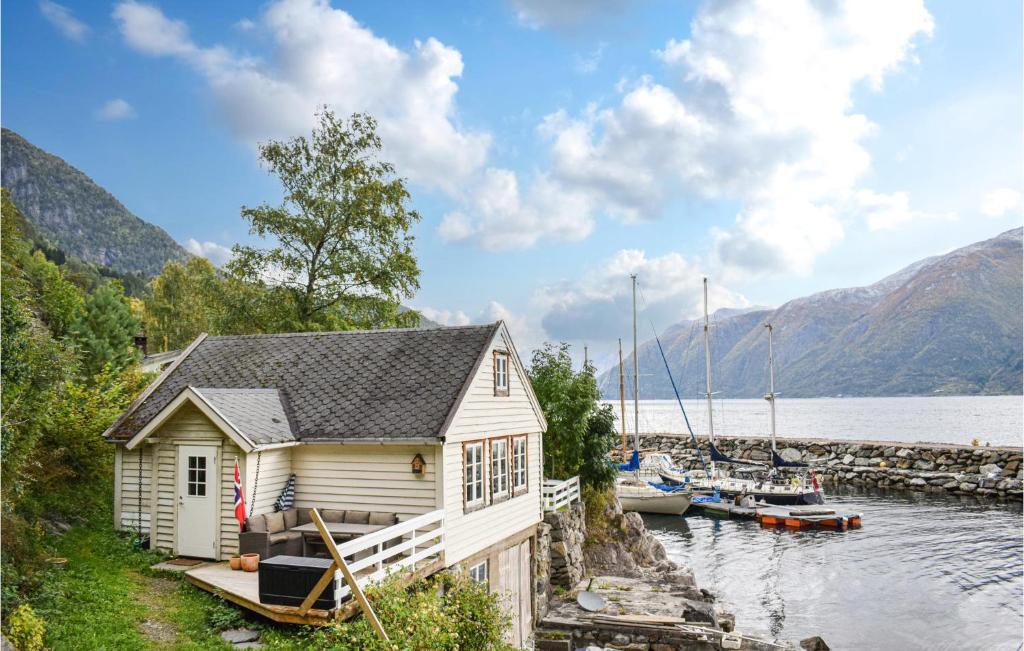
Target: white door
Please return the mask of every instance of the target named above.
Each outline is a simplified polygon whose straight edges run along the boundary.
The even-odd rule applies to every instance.
[[[216,466],[217,448],[213,446],[183,445],[178,447],[177,491],[178,497],[176,533],[177,551],[179,555],[203,558],[215,558],[216,548],[217,507],[219,496],[219,480]]]

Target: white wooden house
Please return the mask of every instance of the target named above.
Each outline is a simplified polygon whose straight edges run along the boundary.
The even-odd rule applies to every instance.
[[[532,626],[533,582],[531,559],[537,525],[542,519],[542,434],[547,425],[505,324],[498,322],[490,325],[420,329],[196,338],[104,435],[116,447],[114,525],[125,530],[141,529],[153,548],[179,555],[223,561],[237,552],[239,527],[234,515],[233,467],[238,461],[247,509],[255,515],[270,512],[290,475],[295,474],[295,506],[301,508],[395,512],[400,524],[418,517],[436,521],[440,567],[458,567],[512,597],[517,640],[523,640]]]

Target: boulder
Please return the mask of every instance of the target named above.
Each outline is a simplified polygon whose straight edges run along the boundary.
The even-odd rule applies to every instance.
[[[976,490],[977,486],[976,484],[967,482],[963,482],[959,484],[959,490],[966,492],[972,492]]]
[[[896,456],[903,459],[913,456],[914,453],[912,449],[906,448],[901,448],[896,452]]]
[[[852,465],[855,459],[855,457],[854,456],[850,454],[846,454],[843,458],[842,460],[842,464],[847,466]]]
[[[928,482],[924,479],[919,477],[915,477],[908,482],[908,485],[914,487],[921,487],[926,486]]]
[[[916,469],[924,471],[931,471],[935,469],[935,465],[934,461],[930,461],[922,459],[914,462],[913,467]]]
[[[803,455],[799,449],[788,447],[781,450],[779,454],[785,461],[790,462],[797,462],[801,460]]]
[[[863,457],[858,457],[854,459],[853,465],[860,467],[866,467],[870,465],[870,459]]]
[[[885,457],[890,457],[895,455],[896,449],[893,445],[884,449],[881,455]]]
[[[993,476],[998,477],[1002,473],[1002,469],[996,464],[993,463],[980,466],[979,473],[983,476]]]

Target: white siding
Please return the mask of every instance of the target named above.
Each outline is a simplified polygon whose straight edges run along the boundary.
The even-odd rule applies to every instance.
[[[292,448],[292,467],[296,477],[296,506],[302,508],[317,507],[335,509],[394,512],[403,520],[437,509],[437,472],[433,446],[398,445],[314,444]],[[410,463],[418,452],[427,463],[423,476],[413,475]]]
[[[220,555],[222,559],[228,558],[238,550],[238,524],[234,517],[233,471],[235,458],[239,459],[240,471],[245,484],[245,454],[194,406],[186,404],[152,435],[160,441],[154,446],[157,464],[156,501],[156,535],[152,537],[152,545],[156,548],[173,553],[175,549],[176,496],[177,448],[175,441],[202,442],[220,446],[218,452],[221,475],[220,494],[221,498],[219,523]],[[132,456],[133,451],[125,451],[122,465]],[[122,495],[125,490],[122,482]],[[122,498],[123,505],[128,503]],[[123,473],[126,479],[129,473]]]
[[[114,480],[120,484],[120,516],[119,529],[135,531],[139,524],[138,515],[140,511],[139,470],[140,450],[142,455],[141,494],[142,532],[148,535],[150,531],[151,499],[152,489],[152,447],[143,445],[136,449],[128,451],[119,446],[115,453],[120,456],[120,474]]]
[[[541,423],[530,402],[521,369],[513,359],[509,366],[509,397],[494,396],[493,371],[493,351],[489,350],[447,432],[444,448],[444,502],[446,513],[446,562],[449,566],[536,525],[541,519],[540,487],[541,483]],[[503,502],[488,505],[471,513],[463,513],[463,471],[462,442],[472,440],[528,434],[528,492]],[[512,351],[506,341],[500,336],[495,344],[495,349]],[[489,461],[488,456],[486,489],[490,500]]]
[[[274,511],[274,505],[281,493],[292,471],[292,447],[268,450],[261,453],[254,452],[247,455],[245,466],[251,476],[245,486],[245,498],[247,511],[252,508],[252,514],[260,514]],[[233,483],[233,457],[229,465],[229,481]],[[257,461],[259,461],[258,482],[252,481],[256,478]],[[233,484],[231,490],[231,498],[233,502]]]

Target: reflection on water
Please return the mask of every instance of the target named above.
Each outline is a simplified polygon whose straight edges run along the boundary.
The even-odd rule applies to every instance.
[[[739,630],[792,641],[819,634],[835,649],[1019,649],[1022,643],[1023,555],[1021,503],[1005,504],[980,503],[973,498],[842,489],[828,498],[831,505],[864,513],[864,528],[847,532],[823,530],[795,531],[762,527],[755,521],[714,519],[696,515],[686,517],[644,516],[648,527],[660,538],[672,559],[693,568],[699,585],[716,593],[726,609],[735,613]]]

